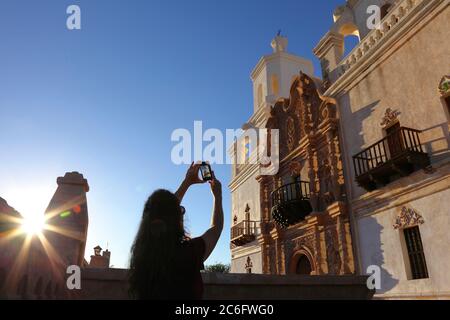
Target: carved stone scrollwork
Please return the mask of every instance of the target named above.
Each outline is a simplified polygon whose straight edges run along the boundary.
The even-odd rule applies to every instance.
[[[340,254],[336,244],[337,244],[337,240],[333,233],[333,229],[327,229],[325,234],[327,246],[326,244],[327,257],[328,267],[329,274],[332,274],[337,275],[341,273],[342,266]]]
[[[446,95],[450,94],[450,75],[445,75],[441,80],[439,84],[439,91],[442,96],[446,96]]]
[[[333,119],[336,117],[336,113],[335,100],[327,97],[321,97],[321,99],[325,99],[320,107],[319,116],[319,124],[329,119]]]
[[[316,237],[314,233],[310,233],[304,235],[300,237],[286,242],[285,247],[285,251],[286,265],[289,265],[294,255],[298,252],[304,250],[308,251],[311,255],[310,259],[311,257],[314,267],[319,265],[318,257],[315,250],[316,247],[315,242]]]
[[[300,237],[294,240],[293,241],[294,246],[293,250],[295,251],[299,250],[303,247],[306,247],[311,250],[313,247],[314,249],[315,234],[307,234],[307,235]]]
[[[383,117],[381,123],[380,121],[380,126],[384,128],[388,127],[397,122],[398,122],[398,117],[400,114],[400,112],[390,109],[392,108],[387,108],[384,116]]]
[[[321,173],[321,177],[320,177],[323,181],[323,191],[326,192],[331,192],[332,188],[332,180],[331,167],[327,158],[325,157],[324,157],[321,162],[321,169],[320,167]]]
[[[307,152],[309,163],[309,170],[308,175],[310,183],[310,201],[313,211],[313,212],[317,212],[319,210],[318,201],[318,191],[316,187],[316,182],[318,179],[317,174],[318,176],[317,152],[313,151],[310,148]]]
[[[393,226],[395,230],[396,229],[403,229],[423,224],[425,222],[422,216],[413,209],[411,208],[403,207],[400,213],[397,217]]]
[[[291,176],[294,177],[300,176],[302,168],[302,166],[300,162],[298,161],[292,161],[289,165],[289,171]]]
[[[295,123],[293,118],[292,117],[288,117],[287,122],[287,144],[289,152],[291,152],[293,149],[295,145]]]

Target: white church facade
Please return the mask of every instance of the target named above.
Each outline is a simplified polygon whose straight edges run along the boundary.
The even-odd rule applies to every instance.
[[[313,50],[322,65],[322,80],[315,78],[312,62],[287,53],[287,39],[277,35],[272,44],[273,53],[260,59],[252,74],[255,111],[244,127],[280,129],[280,171],[274,176],[262,176],[258,165],[244,164],[234,165],[230,187],[232,193],[231,272],[281,274],[365,274],[370,266],[379,266],[381,273],[381,285],[375,297],[387,299],[412,298],[450,298],[450,236],[448,232],[450,225],[450,58],[450,9],[448,0],[349,0],[333,12],[334,24]],[[368,29],[368,5],[379,5],[382,19],[380,28]],[[357,36],[359,42],[349,54],[344,56],[346,36]],[[289,224],[280,226],[280,215]],[[236,157],[236,148],[229,152]]]

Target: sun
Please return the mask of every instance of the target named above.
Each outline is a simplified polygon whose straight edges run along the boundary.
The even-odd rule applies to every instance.
[[[51,195],[51,191],[41,187],[29,187],[31,186],[23,188],[10,188],[5,194],[5,198],[11,206],[19,212],[22,217],[20,224],[20,231],[28,235],[40,235],[45,226],[45,209]]]
[[[45,221],[44,214],[39,214],[35,213],[37,214],[30,214],[24,215],[21,225],[21,228],[23,232],[29,235],[39,235],[42,231],[43,230],[45,225]]]

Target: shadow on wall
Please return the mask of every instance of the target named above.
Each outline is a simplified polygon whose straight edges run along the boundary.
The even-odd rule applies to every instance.
[[[362,123],[363,125],[364,120],[370,117],[379,103],[380,103],[380,100],[377,100],[365,106],[354,112],[351,109],[351,105],[348,93],[347,93],[339,100],[339,106],[341,109],[343,114],[351,115],[351,117],[346,117],[353,120],[349,123],[344,122],[342,123],[345,128],[346,132],[346,137],[358,137],[353,141],[346,141],[346,144],[350,146],[350,149],[348,150],[350,159],[355,154],[361,151],[366,143],[364,140],[364,133]],[[341,116],[341,121],[343,119]]]
[[[363,231],[366,235],[370,235],[370,239],[366,239],[366,241],[370,241],[370,244],[367,243],[361,247],[367,247],[362,251],[363,257],[363,268],[366,269],[371,265],[375,265],[380,267],[381,275],[381,289],[377,289],[376,292],[378,294],[382,294],[387,292],[394,288],[398,284],[399,280],[394,278],[383,266],[385,262],[384,255],[383,244],[381,240],[381,234],[383,230],[383,226],[377,222],[376,218],[370,217],[364,217],[364,228],[360,228],[360,231]],[[364,272],[367,270],[363,270]]]
[[[421,141],[426,147],[426,151],[430,157],[431,163],[435,163],[443,160],[448,158],[450,154],[450,134],[448,128],[448,124],[449,123],[445,122],[422,130],[422,136],[428,133],[431,135],[432,132],[440,128],[443,134],[438,137],[434,135],[436,138],[425,142]],[[437,150],[433,150],[433,144],[438,144],[438,143],[442,144],[442,142],[446,143],[446,147]]]
[[[320,63],[321,65],[322,75],[322,79],[323,77],[324,82],[328,82],[330,81],[329,76],[330,78],[330,73],[331,71],[329,65],[329,60],[325,59],[322,59]]]

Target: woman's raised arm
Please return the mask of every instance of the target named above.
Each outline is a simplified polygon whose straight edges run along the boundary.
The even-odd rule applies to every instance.
[[[202,164],[194,164],[194,162],[192,162],[186,174],[185,178],[178,189],[175,193],[175,194],[179,200],[180,204],[186,192],[191,185],[196,184],[205,183],[206,181],[201,180],[198,175],[199,169],[201,165]]]
[[[214,249],[222,232],[224,219],[223,215],[222,198],[222,188],[221,183],[215,176],[213,171],[212,173],[213,179],[210,183],[212,192],[214,197],[214,202],[210,228],[201,236],[205,243],[204,261],[207,259]]]

